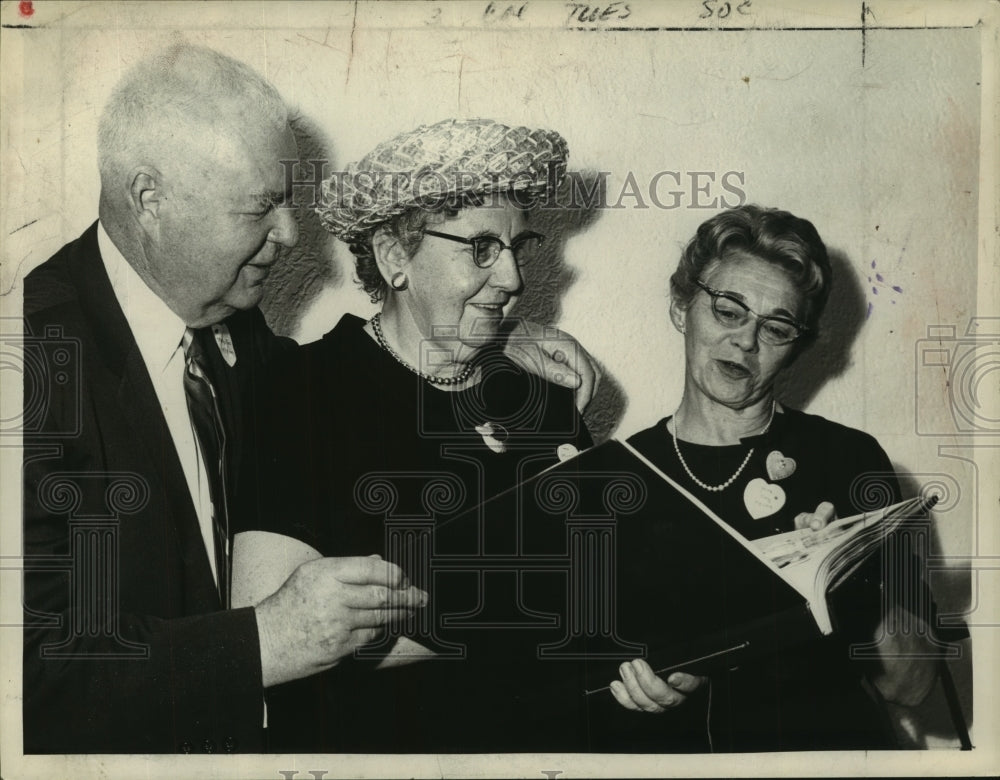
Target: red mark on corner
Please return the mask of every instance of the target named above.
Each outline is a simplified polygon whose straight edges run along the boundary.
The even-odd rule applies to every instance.
[[[30,17],[33,15],[34,11],[32,0],[22,0],[19,4],[19,12],[22,16],[26,17]]]

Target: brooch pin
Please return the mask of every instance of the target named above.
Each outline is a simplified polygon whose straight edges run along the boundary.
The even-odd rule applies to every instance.
[[[489,422],[486,422],[481,425],[475,426],[475,430],[482,436],[484,442],[489,449],[496,453],[502,453],[506,451],[506,441],[509,437],[508,431],[501,425]]]
[[[795,471],[797,466],[796,461],[792,458],[784,456],[780,451],[776,450],[769,453],[766,458],[766,470],[769,478],[773,481],[778,481],[786,478],[792,475]]]
[[[561,463],[572,458],[579,454],[579,449],[574,445],[570,443],[563,443],[557,447],[556,452],[558,458]]]

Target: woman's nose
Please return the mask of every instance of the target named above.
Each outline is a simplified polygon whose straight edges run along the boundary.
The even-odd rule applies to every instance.
[[[755,318],[749,317],[743,325],[732,331],[732,342],[743,351],[752,353],[758,351],[759,347],[758,333],[760,322]]]
[[[519,268],[514,258],[512,250],[505,247],[500,253],[495,263],[492,267],[491,285],[515,295],[519,292],[523,283]]]

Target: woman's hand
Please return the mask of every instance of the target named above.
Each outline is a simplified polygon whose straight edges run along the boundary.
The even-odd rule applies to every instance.
[[[836,519],[836,512],[832,503],[824,501],[819,504],[814,512],[807,512],[799,513],[795,518],[795,529],[809,528],[814,531],[821,530]]]
[[[549,381],[575,390],[575,403],[581,415],[593,397],[599,378],[597,363],[571,334],[549,326],[513,318],[506,324],[509,334],[505,349],[507,357],[525,369]]]
[[[681,672],[673,672],[666,681],[655,674],[647,662],[640,658],[621,664],[620,671],[623,680],[616,680],[611,683],[610,690],[618,702],[624,707],[631,710],[659,713],[682,704],[707,681],[707,677],[696,676]]]

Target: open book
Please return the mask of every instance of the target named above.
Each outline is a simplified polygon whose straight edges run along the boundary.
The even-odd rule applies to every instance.
[[[885,537],[907,519],[923,517],[937,502],[937,496],[911,498],[878,511],[865,513],[837,520],[818,531],[801,529],[756,540],[754,544],[784,579],[809,601],[817,625],[825,635],[833,632],[826,595],[834,590],[870,555],[879,547]]]
[[[927,513],[937,502],[937,496],[918,496],[881,509],[835,520],[820,530],[800,529],[751,541],[733,529],[692,494],[664,473],[626,442],[625,447],[729,533],[746,548],[757,556],[807,600],[814,619],[822,634],[829,635],[834,629],[826,596],[848,579],[864,560],[877,551],[885,538],[907,520],[926,517]]]
[[[535,686],[562,685],[569,693],[606,691],[622,660],[643,657],[658,671],[680,669],[703,674],[778,653],[798,643],[818,640],[835,629],[825,595],[877,551],[882,536],[931,506],[931,501],[916,500],[834,523],[822,532],[802,531],[756,542],[748,540],[630,445],[612,440],[544,471],[466,512],[409,520],[387,530],[385,557],[401,566],[415,584],[433,593],[428,608],[397,630],[389,629],[383,648],[403,634],[444,658],[536,669]],[[878,584],[861,590],[879,599]]]

